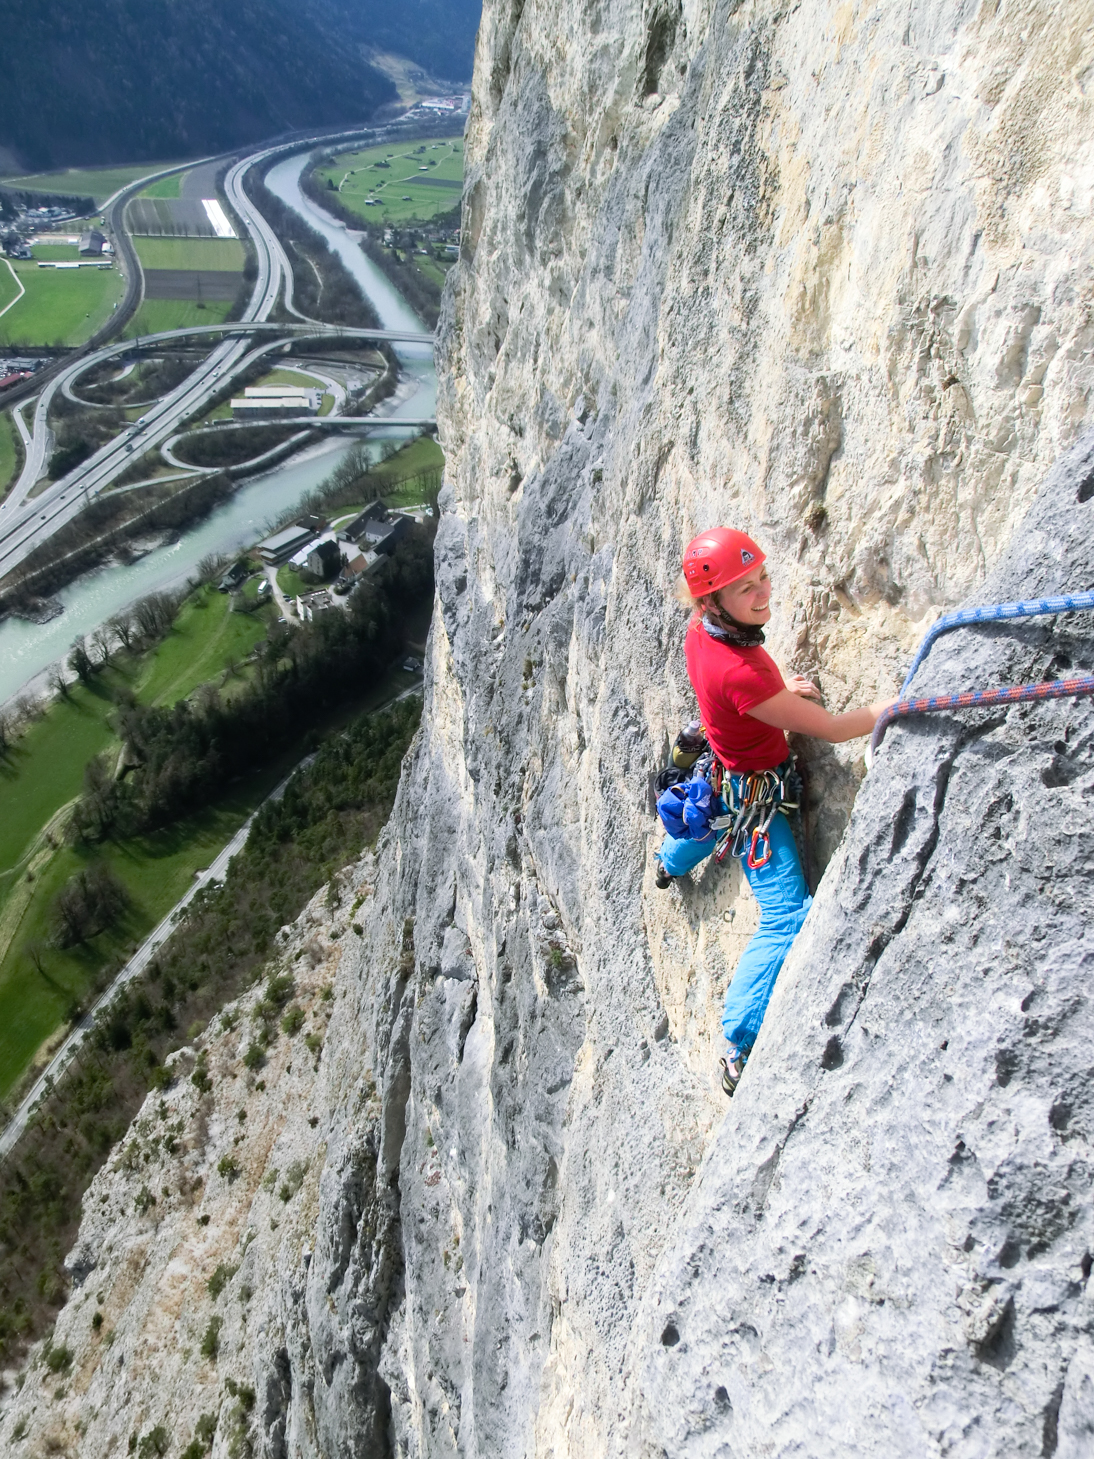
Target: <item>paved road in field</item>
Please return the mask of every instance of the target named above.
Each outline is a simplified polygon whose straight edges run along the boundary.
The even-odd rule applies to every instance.
[[[126,987],[144,972],[157,950],[176,927],[182,913],[199,891],[211,882],[223,882],[230,862],[246,843],[257,809],[244,823],[207,869],[200,873],[184,896],[160,922],[88,1013],[78,1021],[24,1099],[0,1136],[0,1162],[7,1157],[24,1131],[35,1106],[64,1073],[94,1029],[96,1018],[109,1007]],[[267,800],[280,799],[293,773],[311,762],[313,755],[303,760],[271,793]]]

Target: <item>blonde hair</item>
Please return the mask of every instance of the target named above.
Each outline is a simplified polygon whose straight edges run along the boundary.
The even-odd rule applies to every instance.
[[[674,584],[674,596],[681,606],[696,613],[702,613],[704,605],[704,597],[697,598],[692,595],[689,585],[685,576],[681,573]]]

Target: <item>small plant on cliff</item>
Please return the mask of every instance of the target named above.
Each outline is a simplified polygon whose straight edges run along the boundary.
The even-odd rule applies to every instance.
[[[246,1068],[253,1072],[261,1068],[265,1061],[265,1054],[260,1044],[252,1041],[243,1057],[243,1062]]]
[[[224,1322],[221,1317],[214,1315],[210,1320],[202,1340],[200,1350],[202,1357],[210,1361],[215,1360],[219,1351],[219,1334]]]
[[[46,1365],[52,1373],[56,1374],[66,1370],[71,1366],[73,1354],[66,1346],[55,1346],[51,1343],[46,1349],[43,1356]]]
[[[170,1434],[164,1425],[158,1424],[140,1439],[137,1452],[140,1459],[162,1459],[167,1454],[170,1444]]]
[[[287,1036],[291,1037],[297,1033],[305,1021],[305,1015],[302,1009],[297,1005],[292,1005],[286,1012],[281,1021],[281,1029]]]
[[[217,1427],[217,1415],[212,1413],[205,1413],[198,1419],[191,1442],[183,1452],[182,1459],[201,1459],[201,1455],[211,1450]]]
[[[200,1459],[211,1450],[217,1427],[217,1415],[210,1413],[205,1413],[198,1419],[191,1442],[182,1452],[181,1459]]]
[[[134,1203],[134,1208],[139,1215],[146,1214],[149,1209],[156,1204],[156,1198],[153,1194],[148,1186],[144,1184],[139,1191]]]
[[[306,1162],[294,1161],[288,1168],[285,1175],[285,1179],[278,1192],[279,1198],[286,1203],[296,1194],[302,1184],[307,1167]]]
[[[215,1301],[235,1274],[238,1269],[237,1265],[220,1263],[208,1281],[207,1286],[211,1298]]]
[[[229,1155],[225,1155],[218,1161],[217,1170],[219,1175],[231,1182],[238,1177],[240,1171],[240,1167],[234,1158]]]
[[[225,1389],[236,1401],[228,1415],[227,1428],[228,1435],[227,1452],[230,1459],[247,1459],[253,1452],[253,1446],[248,1431],[248,1417],[255,1405],[255,1392],[252,1387],[237,1382],[229,1377],[225,1383]]]

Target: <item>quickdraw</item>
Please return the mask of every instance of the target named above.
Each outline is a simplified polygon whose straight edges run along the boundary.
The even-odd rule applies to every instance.
[[[800,806],[792,757],[773,770],[735,774],[718,765],[721,776],[718,788],[728,813],[711,821],[712,829],[723,832],[713,855],[720,864],[728,854],[743,860],[754,871],[767,864],[772,854],[769,828],[776,812],[788,814]]]
[[[772,857],[770,826],[777,811],[788,815],[800,807],[800,782],[791,756],[773,770],[732,773],[717,758],[700,723],[695,720],[682,731],[672,746],[671,762],[657,778],[658,810],[667,831],[675,836],[688,835],[688,830],[674,826],[678,812],[683,817],[681,787],[704,781],[710,788],[710,800],[716,805],[719,798],[725,810],[706,821],[703,839],[712,831],[717,837],[713,857],[720,864],[729,854],[744,861],[751,870],[761,869]]]

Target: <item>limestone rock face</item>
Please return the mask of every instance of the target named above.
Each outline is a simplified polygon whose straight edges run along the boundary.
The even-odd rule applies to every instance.
[[[441,436],[448,457],[424,720],[377,856],[349,877],[364,935],[330,940],[349,915],[318,898],[285,948],[316,946],[336,990],[321,1060],[268,1085],[274,1148],[221,1190],[199,1250],[165,1207],[135,1226],[124,1167],[94,1186],[74,1270],[82,1282],[59,1324],[87,1398],[34,1368],[6,1423],[94,1459],[119,1450],[128,1391],[79,1324],[107,1261],[128,1343],[193,1345],[206,1318],[165,1330],[147,1284],[172,1278],[191,1299],[214,1257],[251,1262],[262,1284],[214,1360],[158,1358],[141,1379],[142,1425],[170,1409],[180,1444],[217,1394],[216,1459],[246,1442],[261,1456],[793,1455],[1081,1456],[1094,1433],[1089,970],[1084,931],[1093,864],[1092,710],[1065,702],[895,727],[858,797],[863,748],[802,745],[815,906],[784,974],[741,1090],[728,1112],[713,1071],[721,996],[757,915],[735,867],[708,868],[664,894],[653,887],[650,776],[692,705],[681,654],[685,617],[670,596],[684,543],[718,520],[747,528],[766,546],[777,597],[769,644],[785,669],[816,674],[832,709],[893,693],[922,631],[946,605],[1094,584],[1094,457],[1083,439],[1094,381],[1094,34],[1081,4],[751,5],[487,0],[479,41],[461,251],[440,332]],[[957,634],[938,643],[916,684],[939,689],[1090,670],[1091,624],[1064,620]],[[193,1137],[203,1171],[229,1152],[229,1105]],[[306,1174],[285,1203],[262,1188],[265,1168],[306,1159]],[[227,1379],[256,1394],[242,1417]]]
[[[783,971],[755,1053],[632,1329],[633,1416],[624,1433],[651,1438],[671,1455],[713,1455],[724,1442],[781,1455],[1090,1454],[1094,1440],[1089,1337],[1093,1321],[1094,1205],[1090,900],[1094,867],[1094,708],[1089,700],[929,717],[890,729],[858,798],[847,834]],[[1014,543],[976,596],[988,602],[1049,594],[1094,579],[1094,434],[1052,472]],[[916,694],[1094,673],[1094,636],[1089,614],[956,631],[939,639],[914,681]]]

